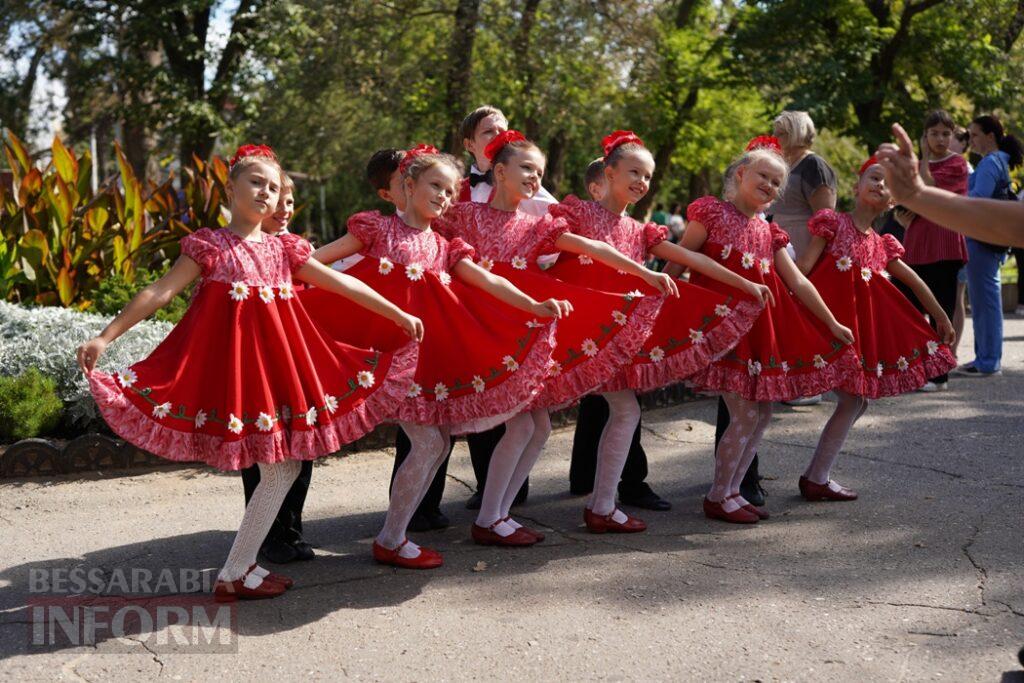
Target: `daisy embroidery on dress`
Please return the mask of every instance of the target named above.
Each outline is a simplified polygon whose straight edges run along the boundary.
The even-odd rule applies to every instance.
[[[849,271],[852,267],[853,263],[851,258],[847,255],[843,255],[836,260],[836,266],[839,271],[844,272]]]
[[[762,365],[760,361],[748,360],[747,367],[748,365],[748,374],[753,377],[759,375],[762,369]]]
[[[744,269],[749,269],[753,267],[755,263],[755,257],[753,253],[749,252],[743,252],[741,259],[741,264]]]
[[[907,360],[904,356],[900,356],[897,360],[896,365],[899,371],[904,372],[908,371],[909,365]]]
[[[416,383],[412,383],[407,392],[407,398],[415,398],[420,396],[422,392],[422,386]]]
[[[445,384],[439,382],[435,385],[434,390],[435,397],[437,401],[444,401],[448,396],[448,389]]]
[[[700,330],[695,329],[691,328],[689,331],[689,337],[692,343],[697,344],[701,344],[703,341],[704,333]]]
[[[332,413],[336,411],[338,407],[338,403],[336,397],[327,393],[324,397],[324,402],[326,410],[330,413]]]
[[[153,416],[156,418],[161,418],[165,417],[170,413],[171,407],[171,402],[166,402],[161,404],[153,406]]]
[[[876,376],[880,378],[883,375],[884,371],[884,364],[881,362],[879,362],[876,367]]]
[[[526,326],[531,329],[544,327],[542,323],[535,319],[526,322]]]
[[[233,282],[229,291],[229,294],[232,300],[237,301],[242,301],[249,297],[249,287],[243,282]]]
[[[763,258],[759,260],[759,265],[761,273],[766,274],[770,272],[771,266],[769,258]]]
[[[274,299],[274,292],[272,287],[264,285],[259,287],[258,292],[259,298],[265,303],[270,304]]]
[[[375,380],[373,373],[365,370],[357,372],[357,382],[361,388],[369,388],[374,386]]]
[[[312,426],[316,424],[317,418],[317,412],[316,408],[311,406],[305,414],[305,418],[307,426]]]
[[[728,259],[731,254],[733,248],[731,244],[726,244],[722,249],[721,254],[721,258],[723,261]]]
[[[482,393],[485,389],[486,385],[484,380],[478,375],[474,375],[471,381],[471,383],[476,393]]]
[[[517,371],[519,369],[519,365],[517,361],[510,355],[505,355],[502,360],[503,365],[508,371],[513,372]]]
[[[493,269],[494,263],[492,259],[484,257],[479,261],[478,265],[485,270],[490,271]]]
[[[665,357],[665,352],[660,346],[656,346],[651,348],[648,354],[652,362],[656,363],[660,363]]]
[[[196,428],[202,428],[205,424],[207,420],[207,413],[201,409],[197,411],[194,422]]]
[[[441,283],[445,286],[449,286],[452,281],[452,277],[448,272],[444,271],[439,271],[438,277]]]
[[[244,427],[244,423],[237,417],[233,414],[229,414],[229,419],[227,425],[227,429],[235,434],[240,434]]]
[[[406,266],[405,271],[407,278],[411,281],[418,281],[423,278],[424,268],[420,263],[413,263]]]
[[[294,291],[293,286],[290,282],[286,282],[278,285],[278,297],[283,300],[291,300],[294,296]]]
[[[128,368],[118,372],[118,380],[123,387],[130,387],[137,382],[137,374],[132,369]]]
[[[782,361],[780,365],[781,369],[784,373],[788,373],[790,369],[790,367],[787,361]]]
[[[259,431],[266,432],[270,431],[273,427],[274,423],[274,418],[267,413],[261,411],[256,421],[256,425]]]
[[[715,312],[718,317],[726,317],[730,315],[731,311],[730,307],[725,304],[718,304],[715,308]]]
[[[629,292],[624,295],[624,296],[627,301],[631,301],[635,298],[643,297],[643,293],[640,290],[636,289]]]
[[[583,265],[593,265],[593,260],[589,255],[583,254],[579,254],[578,259],[579,263]]]
[[[828,363],[820,354],[816,354],[813,358],[813,364],[815,368],[820,369],[827,367]]]
[[[562,367],[560,363],[551,359],[548,369],[548,374],[551,376],[556,376],[562,372]]]
[[[927,347],[927,351],[929,355],[935,355],[939,348],[939,343],[933,340],[929,340],[926,345]]]
[[[525,270],[528,264],[525,258],[517,255],[513,257],[511,261],[511,265],[514,269],[521,270]]]
[[[392,261],[386,257],[382,257],[379,259],[378,272],[383,275],[387,275],[394,270],[394,265]]]
[[[627,316],[622,312],[617,310],[612,312],[612,317],[614,322],[620,326],[624,326],[627,322]]]
[[[870,268],[863,267],[860,272],[862,278],[865,282],[869,282],[871,279],[873,274]]]
[[[581,349],[584,355],[591,357],[597,356],[598,350],[598,346],[592,338],[585,338],[581,344]]]

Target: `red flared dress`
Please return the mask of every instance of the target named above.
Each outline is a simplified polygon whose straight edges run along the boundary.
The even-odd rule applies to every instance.
[[[693,378],[697,385],[710,390],[736,393],[750,401],[781,401],[820,394],[838,386],[857,370],[855,349],[832,337],[825,326],[791,293],[775,271],[774,254],[788,244],[789,236],[776,225],[756,216],[748,218],[730,203],[708,195],[690,204],[687,211],[688,220],[701,222],[707,230],[707,237],[701,251],[743,277],[769,286],[776,302],[767,308],[733,350]],[[691,280],[720,292],[736,291],[726,285],[695,272]]]
[[[557,343],[545,387],[533,407],[564,407],[605,384],[630,363],[650,333],[663,300],[661,296],[638,297],[621,293],[605,292],[561,281],[545,273],[537,264],[538,257],[558,252],[553,243],[568,229],[568,223],[549,214],[542,217],[531,216],[521,211],[502,211],[481,203],[466,202],[454,205],[439,223],[438,230],[446,235],[463,239],[475,248],[478,265],[506,278],[529,295],[539,300],[553,298],[570,300],[574,310],[570,316],[558,322]]]
[[[414,382],[407,396],[396,407],[397,419],[413,423],[449,426],[455,434],[488,430],[530,406],[542,389],[555,343],[555,322],[540,320],[452,277],[450,271],[461,259],[474,259],[475,251],[459,237],[449,241],[435,231],[415,229],[396,216],[384,216],[377,212],[363,212],[350,217],[347,230],[362,242],[364,259],[345,272],[360,279],[404,310],[422,319],[425,331]],[[323,290],[311,289],[299,293],[303,303],[323,328],[352,344],[379,343],[381,339],[396,332],[393,324],[376,316],[366,314],[346,300]]]
[[[948,345],[942,344],[919,312],[890,281],[886,269],[890,261],[902,258],[904,249],[893,235],[880,236],[871,229],[865,233],[857,230],[851,215],[823,209],[813,215],[808,225],[811,235],[824,238],[828,244],[809,277],[838,320],[854,332],[856,353],[860,363],[859,372],[851,373],[839,388],[871,399],[911,392],[923,386],[929,378],[944,374],[957,365]]]
[[[90,389],[107,424],[121,437],[141,448],[174,461],[202,461],[226,471],[291,459],[311,459],[337,451],[394,415],[394,409],[413,381],[418,345],[408,339],[387,352],[359,348],[325,337],[295,295],[291,274],[309,259],[312,249],[306,239],[290,234],[260,236],[262,241],[249,241],[224,228],[199,230],[181,240],[181,252],[199,264],[202,275],[185,316],[147,358],[113,374],[95,371],[89,374]]]
[[[735,290],[721,293],[683,281],[678,281],[680,298],[665,298],[651,332],[628,366],[603,387],[602,391],[628,390],[649,391],[687,379],[730,350],[761,314],[761,304]],[[566,221],[569,231],[585,237],[606,242],[638,263],[646,261],[649,250],[667,238],[668,228],[652,223],[642,224],[630,217],[611,213],[599,203],[570,196],[550,209],[551,215]],[[639,278],[603,265],[584,255],[564,254],[548,272],[563,281],[609,292],[623,292],[636,297],[659,293]]]

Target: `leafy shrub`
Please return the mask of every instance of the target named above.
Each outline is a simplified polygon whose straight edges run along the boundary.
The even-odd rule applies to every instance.
[[[90,310],[107,315],[117,315],[137,293],[160,278],[171,266],[167,260],[159,270],[138,269],[133,283],[118,272],[102,280],[94,292]],[[176,297],[166,306],[160,309],[153,315],[157,321],[176,323],[181,319],[188,307],[188,289]]]
[[[27,307],[0,301],[0,372],[4,375],[18,375],[33,367],[55,382],[58,396],[67,404],[70,420],[80,426],[96,422],[98,413],[88,388],[88,384],[77,365],[75,352],[78,345],[99,333],[110,320],[110,316],[87,313],[59,307]],[[142,321],[109,346],[98,365],[100,370],[111,371],[126,367],[146,356],[164,339],[173,326],[168,322]]]
[[[35,368],[31,368],[16,377],[0,377],[0,441],[14,441],[46,434],[51,431],[59,424],[63,409],[63,404],[56,392],[56,383],[50,378],[46,377]]]

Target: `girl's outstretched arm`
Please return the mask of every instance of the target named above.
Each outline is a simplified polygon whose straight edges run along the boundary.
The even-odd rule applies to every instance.
[[[783,247],[775,252],[775,266],[783,282],[806,307],[829,328],[831,333],[845,344],[851,344],[854,340],[852,331],[839,323],[825,303],[812,283],[803,275]]]
[[[313,252],[312,257],[321,263],[330,264],[359,252],[364,246],[362,242],[352,234],[346,234],[340,238],[319,248]]]
[[[169,303],[179,293],[202,274],[200,267],[191,257],[182,254],[164,276],[138,292],[119,314],[108,324],[100,334],[79,346],[76,353],[79,366],[85,372],[91,372],[107,345],[138,323]]]
[[[928,286],[911,268],[900,259],[893,259],[887,265],[888,272],[910,288],[926,310],[936,322],[938,336],[945,344],[952,344],[956,338],[956,333],[946,313],[941,307]]]
[[[559,319],[570,314],[573,310],[571,303],[565,300],[548,299],[542,302],[537,301],[520,290],[505,278],[495,275],[466,259],[461,259],[451,271],[465,283],[483,290],[500,300],[514,307],[541,317],[551,317]]]
[[[755,283],[726,268],[714,260],[699,252],[665,241],[655,246],[649,253],[678,265],[684,268],[688,267],[716,280],[740,290],[757,299],[764,305],[774,304],[774,299],[770,290],[767,286]]]
[[[342,296],[365,308],[390,320],[403,329],[409,336],[417,341],[422,341],[424,329],[420,319],[408,314],[360,280],[349,275],[335,271],[329,268],[317,260],[311,258],[294,273],[298,278],[315,286]]]
[[[579,254],[586,254],[604,264],[641,278],[649,285],[668,295],[679,297],[678,288],[672,277],[651,270],[629,258],[607,243],[564,232],[555,242],[555,246],[561,250]]]

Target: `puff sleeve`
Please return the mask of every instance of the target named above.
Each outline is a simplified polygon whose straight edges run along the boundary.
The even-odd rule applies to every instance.
[[[203,228],[183,238],[180,243],[181,253],[189,257],[199,265],[203,276],[207,276],[212,272],[218,256],[219,250],[214,242],[213,231],[208,228]]]

